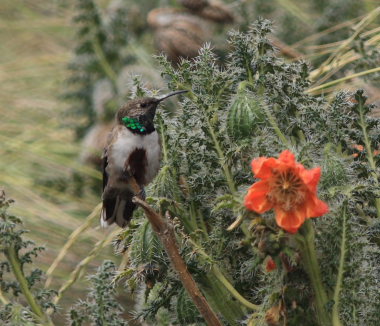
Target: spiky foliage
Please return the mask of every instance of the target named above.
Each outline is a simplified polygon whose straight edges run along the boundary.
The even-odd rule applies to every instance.
[[[90,325],[126,326],[128,324],[121,316],[123,309],[114,297],[115,293],[115,289],[112,280],[115,276],[115,266],[113,262],[109,261],[105,261],[102,266],[99,267],[97,273],[89,277],[90,283],[91,281],[90,291],[86,300],[80,301],[74,306],[71,309],[69,313],[69,324],[72,326]]]
[[[330,214],[314,221],[316,250],[322,272],[322,286],[326,288],[327,298],[323,305],[328,322],[340,320],[343,325],[376,325],[376,317],[379,313],[379,228],[379,160],[373,151],[379,147],[379,119],[371,118],[371,106],[366,105],[362,90],[353,94],[340,92],[330,104],[322,97],[312,97],[305,92],[310,84],[308,77],[309,68],[305,62],[287,63],[279,58],[267,36],[272,30],[268,20],[258,20],[247,33],[231,32],[229,41],[231,47],[228,63],[221,69],[211,48],[206,46],[194,61],[182,61],[176,70],[162,57],[158,58],[163,68],[163,75],[171,89],[189,89],[188,93],[176,115],[172,117],[164,115],[158,119],[164,147],[164,166],[148,193],[158,209],[172,219],[186,262],[210,303],[221,316],[225,325],[238,325],[245,322],[257,325],[267,325],[277,319],[290,325],[323,325],[309,269],[299,240],[307,231],[306,225],[295,238],[278,229],[270,212],[260,217],[247,211],[241,206],[242,198],[251,182],[250,159],[260,156],[276,156],[285,148],[291,149],[305,166],[313,167],[318,165],[324,167],[319,193],[330,204]],[[183,325],[194,323],[194,313],[179,317],[183,303],[183,290],[169,267],[161,273],[144,304],[144,312],[138,316],[150,319],[166,310],[166,317]],[[273,272],[266,272],[264,267],[269,257],[273,258],[278,268]],[[150,260],[162,261],[161,251],[149,251]],[[371,300],[365,297],[366,292],[371,292]]]
[[[0,250],[1,254],[0,269],[0,292],[2,304],[0,311],[0,319],[7,325],[31,325],[37,323],[41,323],[44,325],[49,325],[49,318],[46,314],[47,309],[51,309],[55,310],[56,306],[52,302],[52,298],[55,294],[55,291],[44,289],[41,285],[41,281],[43,277],[43,272],[39,269],[32,266],[28,267],[44,248],[42,247],[36,247],[33,242],[24,238],[24,234],[28,231],[22,228],[22,223],[19,218],[8,213],[7,210],[13,201],[5,198],[5,194],[2,190],[0,193]],[[26,301],[27,305],[21,305],[19,301],[21,298]]]

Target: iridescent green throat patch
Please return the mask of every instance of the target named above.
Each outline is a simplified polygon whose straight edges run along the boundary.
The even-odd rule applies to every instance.
[[[142,132],[145,132],[146,130],[145,126],[144,126],[138,122],[139,121],[135,118],[123,117],[122,120],[123,121],[125,126],[130,129]]]

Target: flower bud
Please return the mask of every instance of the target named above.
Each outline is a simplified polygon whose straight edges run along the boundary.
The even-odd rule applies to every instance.
[[[266,264],[265,268],[267,272],[270,272],[276,269],[277,267],[277,266],[275,262],[272,258],[273,257],[269,257],[266,262]]]
[[[227,130],[230,137],[236,140],[241,139],[247,138],[253,136],[259,125],[263,124],[265,120],[265,113],[262,107],[261,101],[251,93],[245,90],[238,91],[238,92],[230,107],[227,119]]]

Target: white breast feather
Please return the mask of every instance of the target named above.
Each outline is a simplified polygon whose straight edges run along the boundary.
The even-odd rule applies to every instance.
[[[126,161],[129,156],[135,149],[140,148],[145,149],[147,160],[147,167],[145,179],[147,183],[151,182],[159,170],[161,150],[158,133],[155,131],[147,135],[141,135],[132,133],[129,129],[123,128],[118,138],[111,147],[109,151],[110,155],[109,160],[110,164],[109,168],[116,170],[120,174],[124,169]]]

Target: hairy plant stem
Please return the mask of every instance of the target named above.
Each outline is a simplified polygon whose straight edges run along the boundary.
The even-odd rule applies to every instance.
[[[315,248],[315,244],[314,229],[311,221],[307,220],[304,224],[299,233],[295,237],[299,244],[299,248],[301,253],[303,264],[311,282],[312,286],[314,290],[316,307],[317,317],[321,326],[331,326],[331,318],[326,310],[326,306],[328,302],[328,297],[326,293],[325,289],[323,285]]]
[[[202,256],[205,262],[211,264],[211,268],[210,271],[213,276],[218,280],[223,287],[225,289],[237,300],[243,305],[248,308],[253,310],[257,310],[261,307],[250,302],[241,295],[233,286],[224,275],[223,273],[217,265],[212,257],[211,257],[203,250],[201,246],[197,244],[191,237],[188,241],[195,247],[197,252]],[[224,302],[226,299],[224,297]]]
[[[54,325],[50,319],[43,311],[42,307],[38,303],[29,288],[27,279],[25,278],[17,252],[13,246],[5,249],[5,254],[11,266],[13,272],[23,294],[32,311],[38,318],[42,325],[50,326]]]
[[[340,257],[339,262],[338,273],[335,287],[334,292],[333,301],[334,299],[334,305],[332,311],[332,322],[333,326],[342,326],[339,316],[340,293],[341,291],[343,278],[344,268],[344,264],[346,256],[346,244],[347,214],[347,207],[346,202],[343,207],[342,216],[342,231],[340,247]]]
[[[245,299],[233,286],[226,278],[220,270],[218,266],[214,264],[211,269],[211,270],[213,274],[225,287],[231,294],[237,300],[246,307],[253,310],[257,310],[261,307],[252,303]]]
[[[379,187],[379,177],[377,173],[376,174],[376,169],[377,169],[375,161],[374,162],[373,150],[369,136],[367,132],[367,127],[363,110],[363,106],[364,104],[361,100],[358,104],[359,108],[360,126],[361,126],[364,138],[364,142],[366,150],[366,156],[370,166],[372,176],[377,187],[378,185]],[[377,211],[377,217],[380,218],[380,198],[375,198],[375,204]]]
[[[264,111],[267,116],[269,122],[279,139],[280,139],[285,146],[285,147],[290,148],[291,146],[290,142],[287,139],[278,126],[278,125],[275,118],[274,117],[271,113],[268,107],[264,106]]]
[[[270,111],[270,110],[265,104],[263,107],[266,115],[271,126],[278,137],[287,149],[291,148],[291,144],[282,132],[279,127],[277,122],[275,118]],[[244,81],[239,84],[238,88],[241,92],[241,89],[246,87],[249,86],[253,87],[254,86],[252,81],[246,82],[248,81]],[[263,86],[259,86],[258,94],[261,98],[262,97],[265,91]],[[261,68],[260,66],[260,70],[262,70]],[[262,72],[259,73],[262,74]]]
[[[209,132],[214,144],[214,147],[218,155],[220,163],[224,172],[225,177],[231,193],[236,195],[236,187],[233,178],[232,174],[229,167],[226,163],[226,161],[225,157],[218,140],[215,132],[211,125],[211,124],[208,118],[207,117],[207,121]]]
[[[239,321],[243,319],[247,313],[244,308],[239,302],[234,300],[230,297],[229,293],[225,287],[221,283],[212,273],[208,273],[198,277],[203,285],[202,289],[204,293],[207,300],[209,301],[211,306],[222,315],[226,325],[233,326],[238,326],[240,325]]]
[[[209,118],[206,113],[205,116],[207,123],[209,132],[213,142],[214,143],[214,147],[216,151],[219,158],[220,164],[222,168],[229,188],[231,193],[234,194],[237,192],[235,183],[229,166],[227,165],[225,157],[220,144],[217,138],[216,132],[214,130],[210,122]],[[197,101],[198,99],[196,95],[194,95],[190,90],[187,94],[188,98],[189,96],[193,101]],[[181,87],[181,89],[189,89],[180,84],[179,83],[178,87]]]

